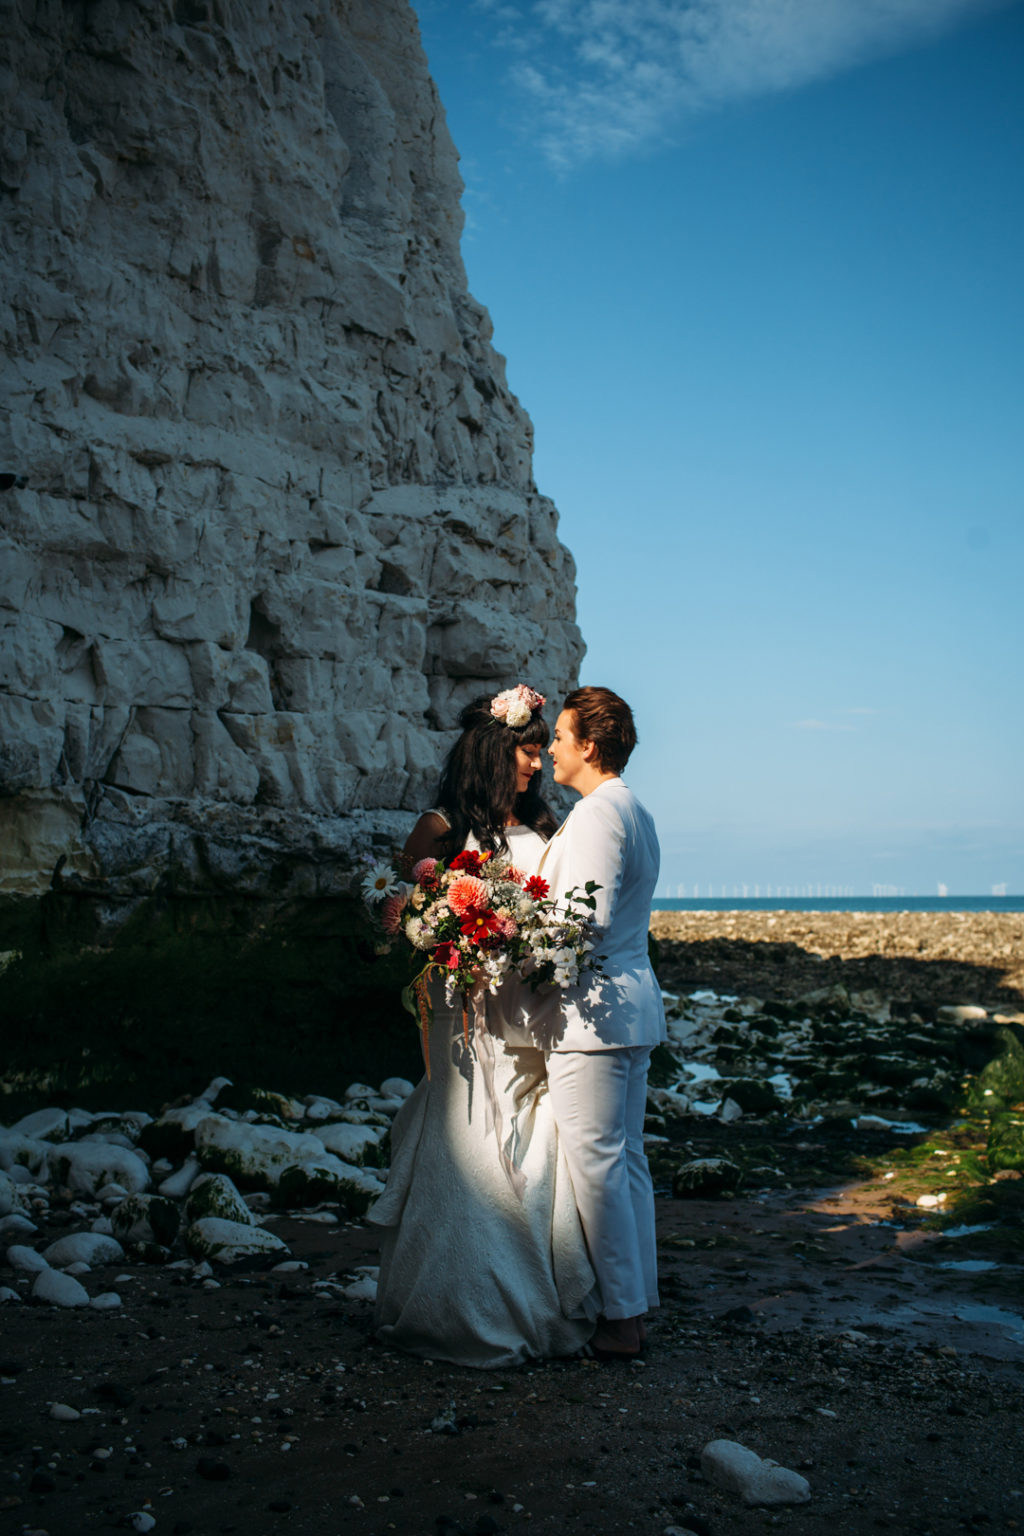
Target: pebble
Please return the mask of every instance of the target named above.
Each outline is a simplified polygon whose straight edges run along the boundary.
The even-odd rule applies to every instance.
[[[21,1301],[19,1293],[9,1286],[2,1286],[0,1289],[0,1303],[4,1303],[12,1301]]]
[[[0,1218],[0,1239],[4,1239],[18,1235],[30,1235],[38,1231],[37,1227],[29,1218],[19,1211],[15,1211]]]
[[[155,1518],[147,1512],[143,1510],[133,1512],[127,1516],[128,1523],[133,1530],[140,1533],[146,1533],[152,1531],[156,1524]]]
[[[75,1422],[81,1418],[81,1413],[70,1405],[59,1402],[50,1402],[49,1407],[49,1418],[61,1422]]]
[[[53,1305],[70,1308],[88,1306],[90,1301],[89,1294],[79,1281],[64,1273],[47,1267],[38,1273],[32,1288],[32,1295],[34,1299]]]
[[[701,1469],[707,1481],[724,1490],[738,1494],[748,1506],[770,1506],[803,1503],[810,1499],[810,1486],[804,1477],[769,1460],[764,1460],[755,1453],[737,1442],[726,1440],[716,1440],[706,1445],[701,1453]]]
[[[89,1302],[92,1309],[101,1311],[118,1309],[122,1304],[121,1296],[115,1292],[106,1292],[98,1295]]]
[[[80,1263],[91,1265],[123,1262],[125,1254],[121,1246],[114,1238],[91,1231],[69,1234],[56,1240],[43,1250],[43,1256],[53,1268],[67,1270],[70,1266]]]
[[[38,1274],[50,1268],[47,1260],[37,1251],[24,1245],[17,1244],[8,1247],[6,1255],[7,1262],[11,1267],[24,1273]]]

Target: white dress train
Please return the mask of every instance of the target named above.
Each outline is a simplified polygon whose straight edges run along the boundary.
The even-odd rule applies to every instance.
[[[379,1338],[414,1355],[480,1368],[511,1367],[531,1358],[573,1354],[591,1337],[600,1303],[551,1106],[543,1051],[503,1023],[500,995],[485,999],[489,1039],[479,1039],[471,1008],[469,1046],[465,1043],[460,999],[449,1009],[439,985],[430,987],[435,1010],[430,1039],[431,1076],[423,1078],[393,1121],[391,1167],[386,1189],[366,1218],[383,1229],[375,1325]],[[507,828],[512,858],[523,870],[534,867],[544,844],[529,828]]]

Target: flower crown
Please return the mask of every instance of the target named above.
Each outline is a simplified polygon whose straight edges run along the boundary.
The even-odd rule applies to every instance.
[[[543,707],[546,701],[544,696],[525,684],[520,684],[515,687],[499,693],[491,700],[490,713],[492,717],[511,727],[519,727],[528,723],[533,713]]]

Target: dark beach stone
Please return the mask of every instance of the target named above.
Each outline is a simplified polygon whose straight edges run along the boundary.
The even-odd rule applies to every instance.
[[[697,1198],[732,1192],[740,1181],[740,1168],[727,1158],[701,1158],[685,1163],[677,1170],[673,1180],[673,1195],[677,1198]]]
[[[727,1084],[727,1096],[734,1100],[745,1113],[760,1114],[768,1113],[781,1107],[781,1102],[773,1087],[766,1080],[750,1078],[732,1081]]]

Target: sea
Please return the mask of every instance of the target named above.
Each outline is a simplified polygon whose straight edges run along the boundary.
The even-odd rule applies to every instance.
[[[712,912],[744,911],[749,912],[863,912],[867,913],[918,912],[954,913],[963,912],[1024,913],[1024,895],[871,896],[793,897],[788,896],[697,898],[662,897],[655,895],[651,911]]]

